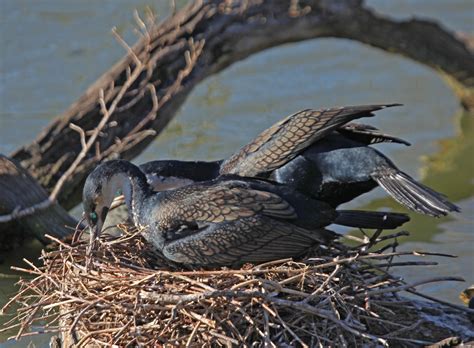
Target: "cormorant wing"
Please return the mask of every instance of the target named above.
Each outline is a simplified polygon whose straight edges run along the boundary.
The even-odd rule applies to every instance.
[[[184,224],[196,223],[200,226],[204,223],[220,223],[226,221],[232,221],[257,215],[261,215],[286,220],[296,219],[297,215],[294,208],[284,199],[277,194],[252,188],[244,182],[233,180],[222,180],[186,186],[166,193],[165,204],[158,204],[156,214],[162,230],[167,231],[174,229]]]
[[[227,221],[217,224],[212,224],[196,233],[187,235],[186,237],[165,243],[163,252],[166,257],[177,262],[210,266],[215,265],[228,265],[246,262],[262,262],[301,255],[309,249],[326,241],[330,232],[322,229],[311,232],[287,222],[276,220],[266,216],[256,215],[232,221]]]
[[[297,218],[295,208],[278,194],[254,188],[246,182],[235,180],[220,180],[187,186],[161,194],[162,200],[156,207],[155,212],[161,234],[165,238],[163,252],[166,257],[177,262],[207,265],[265,261],[286,257],[298,256],[314,245],[335,238],[334,234],[321,228],[310,231],[293,223]]]
[[[361,117],[367,117],[374,116],[371,112],[400,104],[381,104],[377,105],[351,106],[316,110],[306,109],[287,117],[261,133],[253,141],[246,145],[238,152],[233,155],[222,164],[220,174],[235,174],[243,176],[255,176],[275,170],[295,158],[301,151],[333,130],[348,122]]]

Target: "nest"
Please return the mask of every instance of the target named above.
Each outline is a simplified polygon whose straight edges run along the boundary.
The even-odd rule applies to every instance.
[[[436,279],[410,285],[388,273],[389,267],[434,264],[426,261],[412,261],[396,262],[399,256],[422,254],[396,251],[396,238],[405,232],[382,237],[379,230],[374,236],[358,240],[358,245],[351,247],[338,244],[310,254],[300,260],[285,259],[256,265],[247,264],[238,269],[225,268],[188,270],[179,265],[170,263],[154,252],[140,236],[125,229],[121,238],[103,237],[90,265],[85,257],[86,243],[77,242],[70,245],[59,241],[57,250],[42,253],[43,267],[37,267],[30,263],[30,268],[22,270],[34,276],[20,281],[20,291],[4,308],[15,302],[20,305],[16,316],[5,330],[14,328],[18,330],[17,337],[46,332],[60,332],[63,338],[80,346],[210,346],[357,346],[365,344],[386,345],[390,343],[421,343],[412,337],[417,318],[411,322],[406,312],[413,308],[407,300],[399,297],[399,292]],[[401,307],[406,313],[400,315]]]

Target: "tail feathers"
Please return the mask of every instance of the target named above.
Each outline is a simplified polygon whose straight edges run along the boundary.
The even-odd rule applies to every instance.
[[[359,228],[380,229],[394,229],[402,225],[410,220],[407,214],[386,212],[373,212],[353,210],[337,210],[338,216],[334,222],[340,225]]]
[[[460,208],[447,200],[445,196],[418,182],[408,175],[393,168],[384,168],[372,174],[372,178],[392,196],[396,200],[403,205],[412,210],[428,215],[436,217],[444,216],[453,211],[460,212]]]

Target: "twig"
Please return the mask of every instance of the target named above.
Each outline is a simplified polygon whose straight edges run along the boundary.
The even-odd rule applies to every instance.
[[[78,345],[130,345],[161,346],[165,344],[180,346],[225,345],[245,345],[255,341],[264,344],[313,346],[330,344],[329,337],[335,345],[386,345],[388,341],[414,343],[406,329],[420,320],[415,302],[405,301],[403,307],[409,313],[406,318],[400,315],[401,303],[392,296],[392,292],[411,291],[411,287],[424,283],[447,279],[438,278],[410,284],[389,274],[372,261],[411,266],[412,262],[389,263],[391,258],[417,254],[409,252],[395,252],[362,254],[357,250],[341,247],[328,249],[310,261],[277,260],[255,266],[251,268],[185,271],[152,251],[135,229],[126,231],[118,240],[106,235],[101,242],[104,247],[94,253],[95,271],[84,272],[86,242],[67,246],[62,242],[59,250],[43,254],[44,267],[30,266],[36,278],[20,280],[21,293],[14,301],[20,305],[16,316],[26,324],[17,327],[23,337],[29,325],[45,325],[41,320],[59,320],[53,313],[60,307],[61,318],[59,326],[76,335]],[[374,324],[379,328],[376,335],[371,329]]]
[[[196,335],[197,331],[201,325],[202,324],[200,321],[195,324],[193,329],[186,343],[185,347],[190,347],[191,344],[193,340],[195,335]]]
[[[176,0],[168,0],[170,1],[171,14],[173,17],[176,13]]]
[[[118,33],[116,27],[113,27],[111,31],[115,38],[123,48],[127,51],[134,61],[136,65],[136,67],[140,67],[143,65],[141,61],[133,50],[126,42]],[[133,74],[129,77],[133,76]]]
[[[69,125],[70,128],[78,132],[80,136],[81,147],[84,148],[88,147],[87,146],[86,141],[86,136],[84,130],[80,127],[76,125],[71,122]]]
[[[27,208],[21,209],[21,207],[16,207],[13,211],[12,213],[0,216],[0,223],[4,223],[19,219],[33,214],[40,210],[41,210],[45,209],[49,207],[54,203],[48,199]]]
[[[133,13],[134,18],[138,26],[141,30],[142,34],[146,37],[147,45],[150,45],[151,41],[151,36],[149,31],[146,25],[140,17],[138,11],[135,9]],[[149,49],[146,51],[149,52]]]
[[[339,271],[341,266],[338,263],[335,268],[333,272],[327,278],[317,289],[306,298],[302,301],[305,303],[307,303],[312,300],[320,294],[324,289],[333,279]]]

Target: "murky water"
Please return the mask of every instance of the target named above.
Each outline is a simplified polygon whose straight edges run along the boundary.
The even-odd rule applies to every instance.
[[[379,147],[407,172],[434,188],[446,194],[463,209],[462,213],[441,220],[411,214],[412,220],[406,227],[413,235],[402,240],[403,248],[444,252],[459,255],[457,259],[438,259],[440,266],[421,269],[400,270],[401,274],[411,279],[445,275],[465,276],[466,283],[431,285],[424,288],[425,292],[456,302],[460,291],[474,281],[473,267],[474,225],[474,117],[462,113],[451,91],[432,70],[411,61],[346,40],[319,39],[275,48],[251,57],[208,79],[196,88],[172,123],[136,162],[162,158],[199,159],[215,159],[227,156],[262,130],[287,114],[303,108],[381,102],[401,102],[406,106],[379,113],[369,123],[411,141],[411,148],[389,144]],[[86,87],[124,53],[109,33],[114,24],[131,43],[134,39],[132,15],[133,9],[144,10],[148,5],[163,16],[168,12],[167,3],[147,0],[70,1],[50,0],[36,1],[0,0],[0,30],[2,50],[0,54],[0,152],[8,154],[24,143],[29,142],[57,114],[61,112],[84,91]],[[462,30],[474,33],[473,1],[416,0],[395,2],[386,0],[368,2],[380,11],[401,18],[416,14],[438,18],[453,30]],[[39,247],[36,242],[20,250],[0,257],[0,307],[13,292],[15,277],[9,269],[10,265],[22,265],[22,258],[36,259]],[[368,209],[390,208],[404,211],[380,190],[375,190],[347,206]],[[45,345],[45,338],[34,341],[37,346]],[[9,335],[0,334],[0,342]]]

